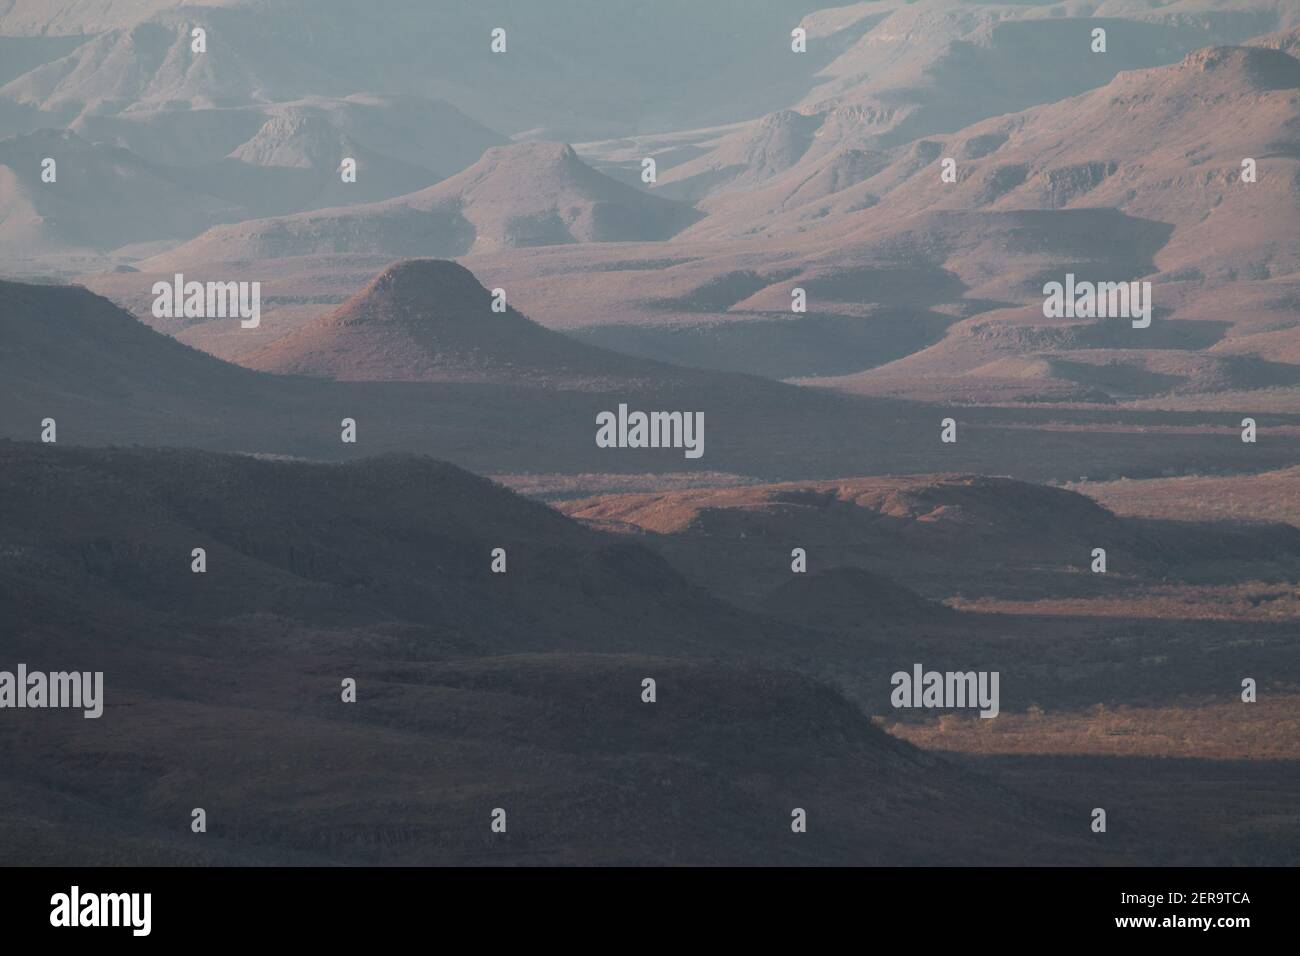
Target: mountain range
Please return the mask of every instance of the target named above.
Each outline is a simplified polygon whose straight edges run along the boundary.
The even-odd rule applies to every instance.
[[[5,667],[103,671],[104,719],[32,708],[0,710],[0,861],[64,865],[1294,865],[1300,843],[1300,641],[1300,7],[1291,0],[752,0],[388,2],[373,10],[340,0],[8,1],[0,9],[0,638]],[[896,689],[946,674],[944,699],[900,704]],[[983,715],[951,693],[967,676],[998,697]],[[1101,311],[1064,290],[1116,284]],[[216,306],[229,293],[258,303],[249,316]]]

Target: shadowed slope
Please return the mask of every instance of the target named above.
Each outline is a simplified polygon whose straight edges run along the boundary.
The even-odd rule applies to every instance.
[[[1033,804],[887,736],[837,693],[805,677],[753,666],[793,631],[713,601],[644,549],[620,544],[474,476],[437,462],[398,456],[328,467],[172,450],[78,451],[0,442],[0,487],[7,505],[0,523],[0,605],[9,630],[8,651],[36,667],[67,660],[105,673],[105,719],[52,721],[25,710],[0,726],[6,770],[0,789],[0,849],[6,857],[54,862],[613,863],[1010,863],[1100,859],[1059,806]],[[211,815],[208,838],[197,847],[184,826],[197,792]],[[499,805],[509,812],[508,836],[486,844],[488,814]],[[818,824],[803,841],[790,833],[791,808],[803,807]],[[489,547],[508,549],[508,573],[491,573]],[[207,547],[207,572],[189,570],[193,546]],[[357,703],[340,702],[341,677],[357,681]],[[645,676],[657,679],[657,703],[640,700]]]

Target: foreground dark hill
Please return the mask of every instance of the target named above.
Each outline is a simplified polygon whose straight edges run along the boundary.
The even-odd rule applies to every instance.
[[[425,664],[400,661],[361,667],[317,641],[309,654],[288,658],[241,634],[237,661],[214,639],[205,650],[202,678],[186,660],[150,655],[147,665],[176,689],[153,695],[107,685],[119,712],[113,723],[62,719],[56,728],[29,710],[0,730],[6,773],[0,784],[0,853],[8,862],[50,865],[669,865],[943,865],[1135,862],[1124,849],[1110,855],[1074,831],[1087,801],[1026,801],[986,778],[951,767],[886,735],[824,687],[788,674],[645,657],[545,655]],[[337,699],[340,673],[358,677],[359,703],[344,705]],[[653,673],[663,689],[655,705],[640,702],[640,681]],[[208,811],[208,833],[189,833],[193,807]],[[807,810],[808,833],[791,833],[791,811]],[[507,811],[507,833],[488,830],[496,807]]]
[[[72,864],[239,863],[844,863],[911,864],[1160,862],[1205,859],[1227,840],[1220,826],[1187,845],[1185,827],[1167,820],[1154,839],[1125,787],[1143,766],[1111,767],[1100,798],[1091,773],[1032,801],[985,775],[966,772],[887,736],[829,687],[772,665],[820,666],[884,688],[890,671],[909,660],[999,667],[1015,649],[977,634],[936,635],[936,622],[887,650],[731,609],[689,585],[666,563],[445,464],[407,457],[320,466],[177,450],[76,450],[0,441],[0,632],[8,664],[104,671],[106,712],[97,722],[63,711],[23,710],[0,723],[0,856],[9,861]],[[1189,647],[1183,626],[1173,641],[1147,623],[1138,635],[1121,626],[1104,645],[1126,655],[1101,675],[1133,675],[1138,656],[1190,652],[1221,680],[1223,655]],[[1004,673],[1006,698],[1018,711],[1046,690],[1040,661]],[[1088,838],[1087,813],[1098,801],[1115,810],[1114,842]],[[1186,803],[1201,821],[1223,817],[1215,793]],[[1025,772],[1044,785],[1061,767],[1042,759]],[[508,548],[508,572],[492,575],[487,550]],[[487,826],[498,806],[508,812],[508,833],[494,837]],[[193,807],[208,811],[207,834],[188,830]],[[1078,634],[1066,633],[1068,672],[1077,671]],[[808,834],[790,832],[790,811],[808,811]],[[206,573],[189,569],[194,546],[207,548]],[[345,676],[357,681],[357,702],[339,699]],[[646,677],[656,680],[657,702],[640,701]],[[1249,641],[1246,657],[1276,649]],[[1054,646],[1049,634],[1038,634],[1031,647]]]
[[[106,708],[100,722],[65,712],[23,710],[1,726],[0,855],[16,863],[919,863],[1100,861],[1100,847],[1087,841],[1085,809],[1069,802],[1033,804],[885,735],[835,692],[804,677],[746,665],[798,631],[718,604],[641,547],[623,545],[476,477],[435,461],[393,457],[345,465],[308,465],[186,451],[142,450],[71,451],[24,443],[1,443],[0,598],[7,663],[103,670]],[[508,833],[493,838],[488,825],[497,806],[508,812]],[[507,573],[489,571],[491,545],[508,548]],[[795,806],[810,814],[807,836],[789,830]],[[208,833],[190,833],[190,810],[207,810]],[[191,572],[191,547],[207,548],[207,572]],[[643,678],[657,680],[657,702],[641,702]],[[339,699],[345,676],[357,681],[356,703]]]
[[[1297,461],[1296,420],[1284,415],[1257,415],[1263,439],[1254,447],[1239,442],[1237,415],[1038,413],[1028,410],[939,409],[904,402],[848,397],[741,375],[671,369],[611,390],[542,387],[512,378],[487,384],[455,382],[345,382],[261,373],[226,363],[155,332],[106,300],[81,288],[0,282],[0,436],[35,441],[46,418],[56,419],[58,443],[180,445],[338,460],[395,451],[431,454],[484,474],[644,474],[720,471],[772,480],[878,473],[922,473],[947,470],[1006,473],[1033,480],[1266,470],[1290,466]],[[703,457],[687,459],[683,448],[601,448],[596,445],[596,416],[622,405],[642,411],[702,412],[706,425]],[[960,419],[962,437],[955,446],[940,443],[940,421],[946,411]],[[341,422],[347,417],[357,422],[356,444],[341,441]],[[233,335],[241,335],[238,319],[228,319]]]
[[[424,654],[512,652],[559,648],[605,651],[652,647],[662,652],[698,645],[712,630],[750,628],[761,646],[763,629],[693,588],[652,552],[612,536],[597,534],[551,509],[447,464],[391,455],[340,465],[315,465],[188,451],[60,450],[49,445],[4,442],[6,537],[13,549],[4,571],[10,586],[6,616],[13,628],[35,627],[79,613],[224,620],[263,615],[325,627],[371,627],[383,622],[429,644]],[[201,575],[190,572],[191,550],[207,549],[209,570]],[[488,572],[496,547],[506,550],[506,573]]]
[[[762,601],[763,610],[775,617],[802,625],[827,629],[847,628],[856,630],[864,625],[925,626],[938,622],[955,623],[957,616],[939,603],[928,601],[890,578],[854,567],[846,566],[788,576],[786,582],[775,587]]]
[[[386,269],[368,286],[337,309],[302,326],[265,347],[241,357],[240,364],[264,371],[322,376],[339,380],[519,382],[587,387],[602,383],[607,388],[638,376],[644,381],[673,377],[675,370],[583,344],[536,324],[508,306],[503,313],[492,310],[493,297],[464,266],[445,260],[406,260]]]

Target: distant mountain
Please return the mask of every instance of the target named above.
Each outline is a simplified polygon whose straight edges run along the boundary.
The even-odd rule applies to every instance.
[[[693,0],[661,0],[652,15],[628,0],[556,11],[499,0],[442,6],[433,17],[425,0],[390,0],[382,17],[357,18],[347,0],[287,0],[273,5],[226,0],[181,5],[141,0],[122,3],[50,3],[13,0],[0,11],[0,35],[83,35],[83,45],[0,86],[0,103],[40,108],[64,124],[83,114],[177,107],[233,106],[290,100],[309,95],[344,96],[367,89],[445,99],[506,135],[571,141],[716,123],[757,116],[796,101],[814,85],[813,74],[833,56],[831,49],[797,57],[789,52],[789,33],[801,16],[817,8],[819,0],[730,0],[702,7]],[[208,53],[192,54],[189,31],[199,25],[208,31]],[[508,30],[508,52],[492,54],[489,33],[498,27]],[[719,56],[719,37],[729,37],[725,56]]]
[[[169,260],[248,260],[336,253],[437,256],[446,257],[497,248],[573,243],[666,239],[699,217],[688,206],[659,198],[604,176],[584,164],[569,146],[552,143],[524,143],[488,149],[475,165],[430,188],[379,203],[248,222],[212,230],[166,256]]]
[[[1005,306],[951,326],[943,342],[889,365],[826,384],[884,394],[977,394],[1085,400],[1088,392],[1132,398],[1171,392],[1203,392],[1300,384],[1300,369],[1279,363],[1294,353],[1292,307],[1300,258],[1300,191],[1296,186],[1296,134],[1300,127],[1300,62],[1280,51],[1250,47],[1214,47],[1191,54],[1176,66],[1122,74],[1105,88],[1068,101],[980,123],[932,150],[932,162],[914,172],[880,173],[898,179],[878,206],[859,212],[861,192],[884,189],[871,179],[831,200],[832,212],[820,218],[826,235],[854,236],[876,224],[897,225],[924,214],[940,236],[958,220],[996,222],[1003,216],[1024,217],[1026,208],[1040,209],[1044,228],[1022,233],[996,274],[979,255],[980,240],[940,245],[946,268],[970,284],[965,297],[1001,301]],[[1041,315],[1041,285],[1068,270],[1097,279],[1152,278],[1157,322],[1144,336],[1126,335],[1102,321],[1053,322]],[[1041,253],[1058,242],[1065,218],[1098,213],[1106,207],[1156,229],[1096,229],[1095,240],[1112,244],[1107,265],[1081,240],[1073,257],[1049,268]],[[939,187],[935,163],[941,154],[958,157],[958,183]],[[1255,159],[1258,181],[1242,183],[1242,162]],[[1250,309],[1222,308],[1229,301],[1252,302]],[[812,215],[794,212],[780,229]]]
[[[502,364],[485,366],[497,374],[491,385],[465,381],[471,368],[456,364],[447,376],[458,382],[336,382],[321,378],[272,375],[224,362],[155,331],[102,298],[80,288],[0,282],[0,335],[6,346],[0,353],[0,436],[30,439],[47,416],[57,422],[59,442],[74,445],[114,443],[176,444],[337,460],[387,451],[412,450],[443,455],[487,471],[514,464],[540,468],[592,467],[602,454],[593,441],[596,411],[616,407],[618,398],[590,391],[596,371],[581,379],[585,390],[561,391],[557,386],[575,384],[555,370],[546,382],[532,381]],[[659,467],[670,461],[680,469],[681,451],[668,449],[619,463],[641,469]],[[558,339],[553,354],[576,365],[584,354],[601,355],[574,342],[566,351],[559,335],[536,329],[536,340]],[[375,316],[369,340],[382,344],[403,328],[400,315]],[[357,446],[340,443],[340,421],[347,416],[361,423]],[[515,314],[495,315],[484,309],[499,330],[527,328],[527,320]],[[664,380],[639,383],[645,397],[675,386],[670,367]],[[442,313],[446,327],[472,316]],[[356,361],[355,354],[329,354],[330,362]],[[468,349],[455,355],[460,362],[475,357]],[[761,388],[788,392],[788,388],[755,382]],[[630,379],[618,382],[625,402]],[[354,346],[357,340],[346,330],[342,342]],[[618,356],[611,356],[609,376],[616,373]],[[380,290],[373,301],[394,304]],[[239,319],[226,320],[239,335]]]
[[[696,199],[753,189],[789,170],[785,196],[804,203],[855,183],[877,171],[879,153],[921,138],[951,133],[978,121],[1061,100],[1104,85],[1122,71],[1173,63],[1188,52],[1212,44],[1241,42],[1267,29],[1293,25],[1297,15],[1260,3],[1231,11],[1167,9],[1159,5],[1109,4],[1095,16],[1082,16],[1065,4],[1024,5],[968,4],[923,0],[909,3],[862,4],[818,12],[803,19],[812,46],[852,41],[817,74],[817,83],[803,99],[731,133],[696,156],[675,160],[670,148],[660,184],[666,196]],[[1098,55],[1091,50],[1092,29],[1107,30],[1107,52]],[[750,208],[761,214],[775,208],[770,197],[759,196]],[[858,17],[847,28],[851,10]]]
[[[408,260],[388,267],[364,289],[339,308],[240,358],[240,364],[265,371],[322,376],[342,380],[406,381],[472,381],[568,383],[570,387],[615,386],[618,382],[667,380],[675,374],[674,370],[585,345],[534,323],[507,305],[504,312],[493,311],[493,297],[464,266],[445,260]]]
[[[339,162],[331,140],[323,150],[320,144],[308,143],[298,145],[293,123],[320,117],[340,137],[363,144],[369,149],[396,162],[425,169],[441,180],[475,163],[486,149],[507,143],[504,138],[446,102],[407,95],[357,94],[334,100],[313,97],[261,108],[268,121],[251,140],[231,152],[242,160],[265,165],[307,164],[336,168]]]
[[[1005,478],[968,475],[913,475],[602,496],[560,504],[563,511],[596,527],[625,533],[646,532],[635,539],[652,544],[693,577],[745,607],[755,602],[788,619],[862,628],[908,620],[942,622],[941,611],[916,595],[937,601],[964,594],[1034,597],[1090,595],[1171,580],[1287,580],[1300,569],[1300,531],[1283,524],[1229,526],[1118,518],[1084,494]],[[1090,573],[1093,549],[1104,546],[1110,564],[1106,575]],[[803,546],[807,557],[807,574],[792,574],[790,551]]]
[[[980,437],[953,447],[938,442],[936,410],[921,405],[844,396],[820,389],[803,389],[750,376],[684,369],[633,360],[626,374],[604,353],[588,373],[579,346],[561,351],[558,342],[535,335],[564,371],[517,374],[498,362],[493,381],[335,381],[317,377],[273,375],[236,366],[181,344],[83,288],[0,282],[0,436],[32,440],[46,417],[57,419],[60,444],[167,444],[338,460],[397,450],[435,455],[482,473],[637,474],[721,471],[773,480],[888,471],[916,473],[957,466],[974,471],[1009,470],[1033,479],[1109,478],[1241,466],[1240,455],[1203,417],[1152,413],[1136,418],[1151,430],[1085,415],[1078,420],[1086,435],[1053,428],[1059,413],[961,411],[962,424]],[[624,404],[633,410],[702,412],[706,420],[706,449],[702,459],[685,459],[682,448],[602,448],[595,444],[596,416]],[[1294,464],[1294,440],[1281,431],[1252,451],[1251,466],[1262,470]],[[345,416],[358,422],[358,444],[340,442],[340,423]],[[143,272],[118,276],[147,290],[153,278]],[[369,334],[348,332],[340,340],[354,346]],[[237,319],[226,319],[230,336],[245,334]],[[1039,452],[1031,459],[1019,454],[1028,439]],[[1286,422],[1263,416],[1260,427]],[[521,328],[509,318],[496,329]]]
[[[724,138],[718,145],[701,156],[672,166],[660,179],[657,189],[666,195],[694,199],[717,192],[749,189],[796,166],[815,144],[822,118],[782,109]]]
[[[1282,4],[1240,4],[1228,9],[1207,4],[1114,3],[1085,12],[1066,4],[1002,5],[929,2],[898,3],[818,75],[821,81],[796,107],[806,113],[822,113],[832,108],[855,112],[857,137],[884,148],[960,129],[979,120],[1070,97],[1108,83],[1120,71],[1172,63],[1191,51],[1210,44],[1239,42],[1269,29],[1295,25],[1297,14]],[[1092,30],[1106,30],[1106,52],[1092,51]]]
[[[1259,46],[1282,51],[1294,57],[1300,57],[1300,26],[1296,26],[1289,29],[1282,30],[1247,41],[1246,46]]]
[[[0,140],[0,253],[13,260],[107,253],[149,243],[190,239],[215,224],[318,207],[382,200],[426,187],[468,166],[503,139],[447,105],[405,97],[362,97],[339,100],[320,99],[240,109],[156,110],[80,118],[69,130],[44,129]],[[356,162],[356,182],[343,182],[339,171],[345,157]],[[41,180],[44,159],[56,161],[57,181]],[[419,130],[418,135],[402,135],[403,128]]]
[[[120,147],[91,143],[71,131],[44,130],[0,140],[0,255],[18,258],[44,253],[104,250],[135,242],[188,236],[218,221],[238,219],[239,207],[210,195],[192,192],[175,173]],[[54,159],[55,182],[42,180],[45,159]]]
[[[423,188],[462,170],[478,160],[484,150],[506,141],[448,104],[412,96],[356,95],[343,98],[310,97],[289,102],[230,108],[135,110],[127,113],[81,116],[71,127],[89,138],[122,146],[175,168],[175,175],[197,192],[223,197],[247,211],[243,219],[385,199]],[[356,161],[356,181],[343,183],[339,170],[345,157]]]
[[[238,221],[255,215],[378,200],[425,187],[467,166],[502,139],[448,106],[409,98],[355,97],[344,100],[317,100],[248,109],[164,110],[82,118],[67,131],[41,130],[0,141],[0,251],[14,259],[107,252],[136,244],[191,238],[217,223]],[[408,123],[440,146],[413,141],[401,146],[399,130]],[[345,156],[357,162],[357,181],[343,184],[339,170]],[[55,183],[42,182],[42,161],[54,158],[58,177]],[[414,157],[398,159],[379,151],[379,147]]]
[[[230,5],[163,10],[142,19],[96,33],[67,55],[39,66],[0,87],[0,99],[33,106],[69,121],[83,114],[115,113],[135,109],[227,107],[294,98],[307,90],[324,95],[347,93],[337,76],[308,56],[299,56],[278,29],[263,22],[259,29],[254,11]],[[206,51],[194,51],[192,30],[202,27],[210,37]]]
[[[1100,89],[889,149],[838,146],[806,131],[794,116],[767,129],[773,142],[735,133],[762,158],[804,152],[796,163],[757,182],[736,171],[733,182],[699,203],[706,217],[673,239],[674,258],[659,269],[651,291],[633,263],[649,258],[648,249],[615,257],[604,250],[546,250],[521,263],[485,254],[470,263],[477,271],[503,273],[547,326],[584,327],[583,339],[635,354],[763,374],[860,393],[944,402],[1099,403],[1186,401],[1190,407],[1219,407],[1218,394],[1235,407],[1294,405],[1300,382],[1294,317],[1300,265],[1300,193],[1295,186],[1300,124],[1300,60],[1265,45],[1200,49],[1172,65],[1121,73]],[[1069,273],[1086,280],[1153,282],[1153,325],[1140,331],[1113,320],[1045,318],[1042,286]],[[808,315],[790,312],[792,289],[806,290]],[[1245,158],[1255,159],[1257,182],[1240,181]],[[956,182],[940,181],[943,159],[955,160]]]
[[[1300,62],[1280,51],[1254,47],[1211,47],[1195,51],[1173,66],[1124,73],[1102,88],[1065,101],[978,123],[942,140],[919,142],[873,177],[828,199],[825,208],[792,212],[769,223],[769,231],[817,222],[821,234],[842,236],[876,220],[890,221],[923,210],[1116,208],[1127,214],[1172,223],[1177,229],[1155,265],[1167,271],[1197,267],[1209,278],[1260,278],[1263,272],[1290,272],[1300,258],[1289,223],[1298,202],[1286,171],[1296,162],[1290,151],[1300,119]],[[1242,158],[1253,157],[1267,172],[1245,190],[1239,180]],[[957,159],[957,183],[939,183],[937,162],[946,155]],[[1223,219],[1239,220],[1248,215],[1255,225],[1249,235],[1239,230],[1224,235]],[[867,194],[888,197],[863,209]],[[1215,235],[1212,265],[1206,239]],[[1160,102],[1158,115],[1142,107]]]

